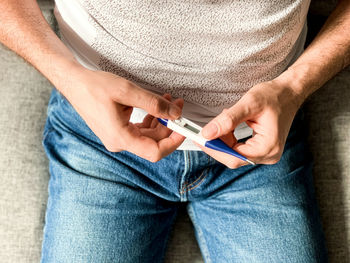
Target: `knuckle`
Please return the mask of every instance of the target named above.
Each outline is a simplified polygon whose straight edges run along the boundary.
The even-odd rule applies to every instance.
[[[265,102],[263,98],[260,96],[256,96],[258,95],[254,93],[251,93],[247,94],[245,106],[245,110],[248,112],[252,111],[255,112],[261,111],[264,107],[265,106]]]
[[[161,160],[161,155],[158,153],[155,154],[151,156],[150,156],[148,160],[153,163],[155,163]]]
[[[226,108],[222,111],[222,116],[224,120],[231,120],[232,118],[232,114],[230,110]]]
[[[154,112],[164,112],[162,111],[166,110],[166,105],[163,103],[162,103],[161,99],[155,96],[151,96],[151,98],[149,100],[149,109]]]
[[[121,93],[125,93],[130,89],[131,83],[131,82],[125,79],[120,79],[119,85],[119,89],[118,89]]]
[[[272,158],[268,161],[264,163],[268,164],[272,164],[270,165],[278,163],[280,159],[281,158]]]
[[[226,167],[230,169],[234,169],[235,167],[235,166],[231,164],[227,164]]]
[[[105,148],[110,152],[116,152],[120,151],[119,147],[118,147],[114,144],[105,144]]]
[[[132,87],[132,83],[128,80],[123,78],[120,78],[118,84],[118,88],[114,89],[113,89],[116,99],[126,98],[130,96],[130,92]]]
[[[117,152],[121,151],[121,146],[118,141],[119,141],[119,139],[115,137],[110,137],[110,138],[102,140],[101,140],[107,150],[111,152]]]
[[[279,162],[282,156],[282,152],[280,147],[274,147],[270,152],[268,155],[270,157],[268,157],[266,162],[264,163],[269,164],[275,164]]]
[[[223,114],[227,114],[229,111],[230,110],[226,108],[225,107],[222,111]]]
[[[272,159],[276,159],[279,160],[282,154],[283,148],[282,146],[281,148],[281,146],[277,144],[277,145],[271,148],[270,149],[268,154]]]
[[[127,90],[131,88],[130,87],[134,86],[133,85],[132,82],[128,80],[123,78],[123,79],[120,80],[120,85],[121,83],[122,88]]]
[[[221,129],[226,130],[231,128],[233,123],[233,117],[231,111],[228,109],[224,109],[222,113],[221,119],[216,122],[220,128]]]
[[[232,162],[230,162],[225,165],[230,169],[235,169],[239,167],[237,164],[238,163]]]
[[[269,151],[269,155],[273,158],[274,158],[278,155],[279,155],[280,150],[279,147],[274,147]]]
[[[260,100],[257,94],[255,93],[248,93],[247,96],[247,101],[253,104],[255,104],[259,102]]]

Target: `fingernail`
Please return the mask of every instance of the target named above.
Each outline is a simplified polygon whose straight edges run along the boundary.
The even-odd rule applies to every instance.
[[[181,109],[179,107],[172,105],[170,105],[169,111],[169,115],[173,117],[174,118],[176,118],[180,117],[181,113]]]
[[[210,138],[215,137],[216,133],[217,135],[218,129],[218,128],[216,124],[214,123],[209,123],[208,125],[204,127],[202,131],[202,135],[207,138]]]

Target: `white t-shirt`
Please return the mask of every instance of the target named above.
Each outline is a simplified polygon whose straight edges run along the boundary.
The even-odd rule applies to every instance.
[[[203,126],[223,110],[232,106],[254,85],[275,78],[297,59],[303,50],[307,30],[306,19],[310,0],[229,0],[225,1],[185,0],[154,1],[150,0],[120,0],[116,1],[100,0],[56,0],[55,14],[63,42],[70,48],[82,65],[88,68],[109,71],[132,81],[141,87],[159,94],[170,93],[174,97],[184,98],[185,102],[183,116]],[[235,134],[238,139],[251,135],[251,129],[244,123],[235,129]],[[131,122],[141,122],[146,113],[139,109],[134,109]],[[187,139],[179,149],[195,150],[199,148]]]

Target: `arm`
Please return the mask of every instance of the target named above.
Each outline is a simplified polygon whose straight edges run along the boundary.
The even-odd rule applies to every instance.
[[[326,22],[319,33],[313,41],[292,66],[278,77],[270,81],[258,84],[250,89],[235,105],[221,113],[203,128],[203,135],[209,139],[220,137],[236,150],[257,163],[272,164],[278,162],[281,157],[286,139],[292,122],[297,111],[307,97],[319,88],[337,73],[350,64],[350,2],[346,0],[340,0],[336,8]],[[246,122],[254,131],[254,136],[245,142],[237,144],[232,132],[240,122]],[[202,148],[206,152],[232,169],[246,164],[239,160],[214,151]]]
[[[35,67],[55,85],[63,89],[63,85],[59,85],[64,78],[64,74],[67,69],[75,72],[80,70],[81,68],[71,53],[59,39],[50,27],[43,16],[38,4],[35,0],[2,0],[0,3],[0,42],[17,53]],[[67,93],[63,90],[59,90],[63,93]]]
[[[336,8],[332,13],[321,30],[312,42],[294,64],[279,77],[282,79],[293,82],[293,90],[300,98],[299,104],[303,103],[308,96],[322,86],[339,72],[350,64],[350,2],[347,0],[340,0]]]
[[[91,129],[99,138],[109,151],[127,150],[151,161],[156,161],[175,150],[183,142],[183,137],[175,133],[172,133],[161,125],[156,125],[151,115],[147,116],[142,124],[136,125],[129,122],[133,106],[142,108],[154,116],[172,119],[180,117],[183,104],[182,100],[171,101],[171,97],[167,95],[163,97],[144,90],[127,80],[107,72],[89,70],[81,66],[76,60],[72,54],[51,29],[42,14],[36,0],[0,0],[0,41],[21,56],[40,71],[69,101]]]

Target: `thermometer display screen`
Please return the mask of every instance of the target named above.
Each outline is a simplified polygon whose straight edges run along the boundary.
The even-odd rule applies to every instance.
[[[200,132],[200,131],[192,126],[191,126],[187,124],[185,124],[184,127],[185,128],[197,134],[201,133]]]

